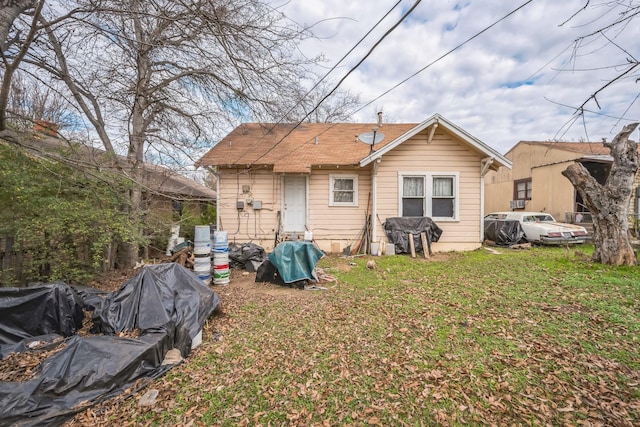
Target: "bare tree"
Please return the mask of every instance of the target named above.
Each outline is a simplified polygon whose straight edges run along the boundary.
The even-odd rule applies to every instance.
[[[35,7],[37,0],[0,0],[0,46],[3,53],[8,49],[10,45],[17,41],[17,38],[9,38],[9,35],[14,22],[18,17],[20,15]]]
[[[2,47],[2,63],[4,70],[0,87],[0,131],[6,130],[6,114],[13,76],[27,53],[37,33],[37,27],[36,23],[39,18],[40,13],[44,4],[44,0],[33,0],[29,1],[23,0],[3,0],[0,4],[0,43]],[[31,24],[26,26],[27,34],[23,39],[21,36],[21,31],[14,26],[14,22],[22,15],[28,12],[30,12],[32,19]]]
[[[92,127],[107,152],[116,153],[118,145],[126,146],[127,172],[134,182],[141,182],[142,163],[151,153],[188,153],[212,143],[232,125],[242,121],[280,118],[300,93],[300,81],[307,76],[306,66],[314,61],[293,55],[298,41],[311,35],[287,21],[282,14],[261,0],[199,0],[191,2],[126,0],[78,0],[61,3],[38,21],[47,34],[29,52],[25,62],[42,70],[66,85],[70,98]],[[131,190],[129,212],[132,219],[141,218],[141,190],[135,187]],[[137,259],[137,248],[132,244],[127,259],[132,264]],[[64,19],[51,15],[53,11],[66,14]]]
[[[298,103],[292,108],[295,122],[304,119],[303,121],[319,123],[333,123],[350,121],[352,117],[352,113],[360,104],[360,97],[346,90],[338,89],[331,93],[334,89],[334,84],[317,77],[318,81],[310,91],[298,95]]]
[[[576,109],[579,114],[583,114],[585,108],[590,102],[594,102],[598,108],[602,108],[598,97],[604,94],[608,88],[625,80],[634,79],[636,83],[640,81],[640,58],[633,54],[633,50],[637,48],[637,40],[631,40],[632,45],[626,46],[619,42],[619,36],[628,31],[637,30],[637,19],[640,15],[640,0],[628,0],[624,1],[616,0],[592,6],[590,0],[586,0],[582,8],[577,11],[561,25],[565,25],[587,11],[589,7],[598,8],[603,11],[599,17],[594,20],[595,29],[573,40],[573,58],[585,50],[591,54],[604,47],[614,47],[624,59],[617,64],[605,64],[609,65],[616,65],[617,73],[607,79]]]
[[[628,124],[610,143],[602,143],[610,149],[613,161],[610,172],[605,185],[600,185],[580,163],[571,164],[563,173],[582,197],[594,220],[594,261],[614,265],[637,265],[636,255],[631,245],[629,235],[629,207],[634,184],[639,165],[637,143],[628,138],[639,123]],[[638,27],[635,23],[640,13],[640,0],[628,0],[626,1],[613,1],[596,5],[605,11],[593,22],[601,22],[596,29],[574,40],[574,58],[584,49],[588,48],[591,55],[595,55],[594,42],[599,48],[612,47],[617,50],[624,59],[623,64],[616,67],[617,72],[605,80],[576,109],[576,115],[583,115],[588,104],[592,102],[600,109],[602,101],[608,89],[617,84],[630,79],[640,80],[640,60],[632,53],[637,44],[637,40],[633,40],[633,45],[625,46],[619,41],[619,36],[625,32]],[[586,0],[583,7],[570,17],[563,25],[585,12],[590,6],[590,0]],[[636,96],[627,110],[627,113],[638,97]]]
[[[582,197],[593,218],[594,228],[594,242],[595,250],[593,256],[593,261],[613,265],[635,265],[637,260],[629,238],[628,225],[629,207],[634,180],[640,164],[637,143],[628,138],[639,124],[633,123],[626,126],[611,142],[602,143],[611,150],[613,161],[609,175],[604,185],[600,185],[581,163],[574,163],[561,173],[571,182]]]

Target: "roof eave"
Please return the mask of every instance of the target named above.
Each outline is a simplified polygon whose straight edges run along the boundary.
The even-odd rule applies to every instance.
[[[436,113],[424,121],[408,131],[380,149],[372,153],[360,161],[360,166],[364,166],[380,158],[385,154],[404,142],[430,126],[436,123],[445,127],[453,134],[485,155],[486,156],[495,159],[491,169],[503,166],[511,170],[512,166],[511,161],[478,139],[474,137],[464,130],[446,119],[441,115]]]

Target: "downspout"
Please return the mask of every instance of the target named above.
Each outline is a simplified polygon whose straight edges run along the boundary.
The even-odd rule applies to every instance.
[[[480,198],[481,196],[480,205],[480,240],[481,245],[484,241],[484,204],[485,190],[484,192],[485,182],[484,175],[481,176],[480,186],[481,184],[480,191]]]
[[[377,176],[378,166],[382,159],[378,159],[373,163],[372,178],[372,210],[371,215],[372,233],[372,237],[371,242],[375,242],[378,240],[377,235],[377,220],[376,222],[377,214]]]
[[[220,215],[220,174],[219,172],[215,172],[213,173],[216,178],[216,230],[220,230],[221,226]]]
[[[485,178],[484,178],[490,167],[494,162],[494,157],[488,157],[481,160],[481,169],[480,173],[481,177],[480,184],[480,228],[480,243],[484,242],[484,221],[485,199]]]

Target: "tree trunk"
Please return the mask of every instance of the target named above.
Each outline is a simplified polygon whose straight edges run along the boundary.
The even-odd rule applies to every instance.
[[[16,18],[22,13],[35,7],[36,0],[0,0],[0,44],[3,53],[6,51],[10,43],[7,39],[11,27]]]
[[[571,182],[583,199],[593,218],[594,230],[593,242],[595,248],[592,260],[600,263],[612,265],[633,265],[637,264],[636,256],[630,242],[628,221],[630,201],[636,174],[639,166],[639,159],[636,142],[628,139],[630,135],[639,124],[634,122],[624,127],[622,131],[609,143],[603,144],[610,149],[613,160],[610,172],[605,185],[598,184],[581,163],[570,164],[562,174]]]
[[[134,96],[130,124],[129,144],[128,148],[127,159],[131,168],[131,176],[134,182],[133,188],[130,190],[129,197],[130,204],[129,209],[130,221],[136,225],[137,235],[134,243],[127,244],[127,253],[126,262],[128,267],[133,267],[138,260],[139,252],[139,244],[144,234],[142,196],[142,192],[144,157],[144,147],[148,122],[144,117],[149,104],[147,93],[147,89],[150,83],[151,66],[150,49],[150,44],[146,38],[141,21],[141,16],[135,13],[139,6],[139,2],[135,1],[131,5],[134,12],[133,17],[135,40],[140,46],[136,60],[137,86]]]
[[[2,60],[5,71],[0,88],[0,131],[7,129],[7,108],[12,79],[14,74],[27,51],[35,35],[36,29],[36,23],[45,1],[39,3],[35,0],[0,0],[0,42],[2,49]],[[28,36],[21,43],[19,51],[11,60],[5,55],[11,44],[20,42],[17,40],[8,41],[7,38],[11,27],[19,15],[35,7],[34,18]]]

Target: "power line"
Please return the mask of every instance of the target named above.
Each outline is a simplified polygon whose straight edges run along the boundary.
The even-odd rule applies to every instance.
[[[324,75],[324,76],[317,81],[312,88],[307,91],[303,96],[301,100],[295,103],[276,124],[280,124],[297,106],[301,104],[302,100],[306,97],[324,81],[355,49],[357,47],[363,42],[365,38],[369,36],[378,25],[400,4],[402,0],[398,0],[394,6],[390,9],[387,12],[356,44],[328,71]],[[330,94],[323,98],[301,121],[301,122],[314,112],[324,101],[331,94],[338,88],[339,84],[330,92]],[[355,69],[354,67],[341,81],[341,82]],[[421,1],[418,0],[416,5]],[[358,65],[366,58],[365,57]]]
[[[515,13],[529,4],[533,2],[533,0],[529,0],[491,24],[467,39],[452,49],[445,53],[388,90],[367,103],[353,112],[352,115],[362,110],[408,81],[425,70],[443,59],[460,48],[489,30]],[[286,137],[290,135],[301,122],[300,122],[295,126],[283,137],[272,148],[281,143]],[[301,148],[302,144],[282,156],[283,157]],[[406,16],[405,15],[392,29],[398,26]],[[406,13],[410,13],[417,5],[417,2],[416,4]],[[363,62],[361,60],[350,72],[354,70],[354,69]],[[319,105],[328,97],[324,97],[318,104]],[[322,131],[326,132],[336,124]],[[343,82],[346,76],[339,82],[338,86]],[[538,74],[537,70],[534,74]],[[271,151],[270,149],[265,155]]]
[[[511,16],[534,1],[535,0],[528,0],[502,17],[465,40],[450,50],[440,56],[422,68],[398,83],[351,113],[352,115],[362,110],[416,76],[448,56]],[[253,163],[267,155],[280,144],[311,114],[334,92],[335,92],[348,76],[360,66],[373,51],[397,26],[399,26],[421,1],[417,0],[415,4],[401,17],[399,21],[384,34],[358,63],[353,67],[349,71],[327,95],[317,103],[316,107],[295,124],[284,136],[257,159]],[[244,156],[248,151],[243,154]]]
[[[409,80],[427,69],[481,35],[534,1],[535,0],[529,0],[518,7],[459,44],[419,70],[395,85],[389,89],[351,113],[352,115],[362,110],[408,81]],[[270,149],[263,155],[259,158],[262,158],[278,145],[298,127],[302,121],[300,121],[291,129]],[[397,27],[417,5],[419,0],[401,19],[390,31]],[[334,90],[335,91],[348,75],[363,62],[366,57],[355,66],[339,83]],[[318,107],[326,98],[325,96],[318,104]],[[300,148],[296,147],[292,152]],[[380,40],[372,49],[379,44]],[[330,126],[325,132],[332,128]],[[368,52],[367,57],[371,52],[372,50]],[[388,33],[383,36],[386,37]]]
[[[470,42],[501,22],[517,12],[535,0],[529,0],[524,3],[504,16],[467,39],[431,62],[422,68],[384,92],[358,109],[353,112],[355,114],[371,104],[389,93],[419,74]]]
[[[374,44],[360,61],[348,71],[329,93],[322,98],[310,112],[309,112],[301,119],[276,143],[263,154],[255,160],[252,164],[267,155],[281,143],[302,123],[330,96],[337,90],[347,77],[359,67],[371,54],[381,42],[407,18],[418,5],[421,0],[417,0],[414,4],[391,28],[386,31],[378,41]]]

